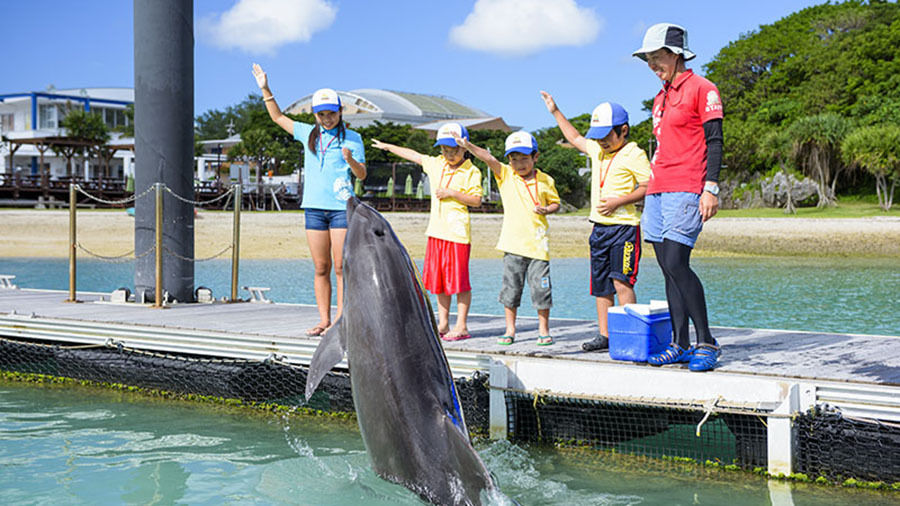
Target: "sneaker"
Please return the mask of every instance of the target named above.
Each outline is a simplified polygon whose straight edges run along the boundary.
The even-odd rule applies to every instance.
[[[698,345],[689,361],[689,370],[697,372],[709,371],[715,368],[718,362],[718,358],[721,354],[720,348],[707,345]]]
[[[584,342],[582,345],[583,350],[587,352],[596,351],[604,351],[609,349],[609,342],[608,337],[602,335],[598,335],[594,340]]]
[[[667,349],[660,353],[648,356],[647,361],[650,365],[657,366],[679,363],[685,363],[690,362],[693,353],[693,347],[687,351],[674,343],[670,343]]]

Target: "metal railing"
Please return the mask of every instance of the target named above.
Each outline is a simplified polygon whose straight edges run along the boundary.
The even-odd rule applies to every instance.
[[[197,201],[180,196],[162,182],[158,182],[141,193],[116,201],[106,200],[92,195],[75,183],[69,185],[69,294],[67,302],[77,302],[76,288],[77,270],[77,249],[102,261],[115,263],[133,261],[155,253],[155,288],[154,307],[159,308],[163,307],[162,284],[163,266],[162,262],[163,254],[167,253],[181,260],[193,262],[213,260],[225,254],[228,250],[232,250],[231,273],[231,285],[230,302],[237,302],[240,238],[240,225],[241,199],[235,199],[234,209],[232,242],[216,254],[202,259],[184,257],[173,251],[163,245],[163,230],[164,192],[168,192],[177,200],[196,207],[212,204],[232,195],[241,195],[241,184],[235,184],[225,193],[215,198],[204,201]],[[139,255],[133,250],[123,254],[114,256],[99,255],[82,246],[77,240],[77,199],[79,193],[94,201],[109,205],[122,205],[134,202],[155,192],[155,244]]]

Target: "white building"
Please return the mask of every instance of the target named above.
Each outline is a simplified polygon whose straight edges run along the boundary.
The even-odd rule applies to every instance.
[[[40,174],[39,165],[43,148],[43,162],[51,178],[57,179],[66,175],[66,158],[57,155],[42,142],[66,137],[65,129],[60,128],[60,123],[68,111],[79,108],[101,114],[110,129],[127,125],[129,121],[125,113],[126,108],[134,103],[134,90],[130,88],[92,88],[57,90],[52,88],[46,91],[0,94],[0,135],[11,141],[0,144],[0,174],[17,172],[23,176]],[[123,139],[120,143],[124,148],[117,151],[110,163],[109,179],[124,179],[125,175],[133,172],[133,150],[125,148],[134,143]],[[72,159],[72,175],[91,180],[96,177],[95,171],[99,165],[95,160],[92,168],[89,160],[82,166],[82,159],[78,155]],[[111,145],[117,144],[118,133],[112,133]]]
[[[337,91],[342,103],[344,120],[350,124],[351,128],[368,126],[377,121],[382,123],[409,124],[415,128],[425,130],[433,137],[443,122],[452,121],[461,123],[468,129],[495,129],[509,132],[513,129],[501,118],[463,104],[449,97],[444,96],[376,89],[358,89],[350,91]],[[297,100],[284,109],[285,113],[297,114],[303,112],[311,112],[311,94]]]

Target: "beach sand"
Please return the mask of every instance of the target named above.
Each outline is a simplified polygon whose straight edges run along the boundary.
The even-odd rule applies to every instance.
[[[850,219],[768,218],[714,218],[705,224],[694,254],[708,256],[751,255],[846,256],[900,257],[900,217]],[[66,257],[68,253],[68,210],[0,210],[0,257]],[[272,258],[310,258],[303,227],[303,215],[299,212],[242,212],[241,217],[241,258],[265,259]],[[77,240],[83,248],[99,255],[117,256],[134,250],[134,219],[122,211],[100,211],[84,210],[77,214]],[[550,215],[551,253],[552,258],[585,257],[589,252],[588,240],[591,225],[584,216]],[[232,236],[232,212],[201,212],[195,221],[195,255],[197,259],[213,256],[229,246]],[[385,213],[391,224],[414,258],[423,258],[425,249],[425,230],[428,218],[426,213]],[[502,223],[502,215],[473,214],[471,227],[473,232],[472,258],[498,258],[502,255],[494,248]],[[79,259],[89,255],[79,249]],[[645,252],[652,256],[652,248],[645,246]],[[230,250],[221,257],[230,258]]]

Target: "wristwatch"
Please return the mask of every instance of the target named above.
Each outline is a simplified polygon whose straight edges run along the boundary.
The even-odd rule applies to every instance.
[[[705,182],[703,190],[706,192],[708,192],[715,196],[718,196],[720,190],[718,184],[713,182]]]

